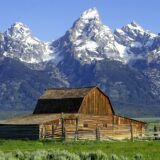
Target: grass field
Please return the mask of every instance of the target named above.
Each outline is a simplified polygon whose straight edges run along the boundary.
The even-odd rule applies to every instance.
[[[127,141],[116,142],[96,141],[80,141],[73,142],[75,141],[66,142],[54,141],[50,140],[44,141],[35,141],[7,140],[0,140],[0,150],[4,152],[14,152],[18,150],[22,151],[22,152],[26,151],[30,151],[31,152],[37,150],[46,150],[50,149],[57,150],[64,150],[69,151],[69,152],[78,154],[81,152],[95,152],[99,150],[105,153],[110,156],[114,154],[118,156],[124,156],[129,158],[133,158],[137,153],[142,154],[145,159],[148,160],[160,160],[160,141],[133,141],[135,142]]]

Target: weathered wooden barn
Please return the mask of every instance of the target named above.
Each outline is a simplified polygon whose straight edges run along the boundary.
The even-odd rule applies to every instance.
[[[89,140],[100,139],[104,140],[111,139],[128,139],[136,137],[143,137],[145,130],[145,123],[133,119],[120,116],[115,113],[111,103],[109,97],[102,92],[98,87],[92,87],[88,88],[79,88],[47,89],[44,93],[39,99],[35,108],[33,114],[4,121],[0,123],[0,138],[35,139],[51,138],[58,139],[56,138],[69,139],[74,139],[78,140],[89,139]]]

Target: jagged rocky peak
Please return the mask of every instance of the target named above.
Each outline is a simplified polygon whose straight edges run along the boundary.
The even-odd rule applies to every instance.
[[[84,12],[83,13],[80,18],[84,19],[88,19],[86,20],[91,19],[95,19],[99,20],[100,18],[98,11],[96,8],[91,8],[89,9]]]
[[[15,38],[19,39],[20,38],[24,38],[24,36],[31,36],[32,35],[30,30],[27,25],[24,24],[20,22],[17,22],[12,25],[11,26],[6,32],[7,35],[12,37]]]
[[[92,36],[92,37],[97,33],[100,28],[97,26],[102,25],[98,11],[97,12],[96,8],[92,8],[85,11],[81,14],[80,18],[77,19],[74,24],[70,31],[71,31],[71,41],[73,37],[73,40],[77,39],[79,37],[84,36],[89,37],[87,36]]]
[[[101,34],[97,32],[102,30],[106,32],[111,32],[110,28],[104,25],[103,24],[101,21],[100,16],[96,8],[93,8],[89,9],[85,11],[81,14],[80,18],[77,19],[74,24],[72,28],[72,30],[76,30],[78,32],[79,30],[79,33],[86,33],[88,37],[89,33],[92,33],[92,35],[99,34]]]
[[[135,21],[130,22],[132,23],[127,24],[124,28],[128,27],[129,28],[132,30],[135,30],[133,29],[144,31],[144,29]]]
[[[138,35],[144,36],[145,31],[139,24],[134,21],[132,21],[132,22],[128,24],[120,29],[116,29],[114,33],[115,33],[115,35],[119,37],[119,36],[127,38],[127,40],[131,40],[135,39]]]
[[[123,31],[127,33],[128,33],[128,35],[134,38],[136,37],[134,36],[138,36],[137,35],[146,37],[147,36],[151,38],[153,38],[157,36],[156,34],[152,33],[148,30],[145,29],[136,22],[134,21],[133,21],[129,24],[128,24],[122,28]]]
[[[7,57],[14,58],[26,63],[38,63],[42,62],[47,61],[53,58],[53,52],[51,49],[49,44],[44,42],[33,36],[29,28],[24,24],[20,22],[15,22],[4,34],[4,43],[3,45],[5,49],[3,51],[2,55]]]
[[[116,41],[128,47],[135,48],[141,48],[146,47],[148,51],[148,46],[149,48],[153,48],[152,47],[154,40],[157,36],[156,34],[152,33],[149,31],[145,29],[136,22],[134,21],[132,21],[132,22],[128,24],[120,29],[116,29],[114,33]],[[141,50],[140,52],[142,52]],[[144,49],[143,50],[144,52]]]
[[[72,52],[71,52],[77,60],[79,60],[83,63],[90,63],[93,61],[102,60],[106,58],[110,58],[115,59],[119,58],[119,54],[114,44],[114,36],[110,28],[106,26],[101,22],[99,14],[96,8],[91,8],[81,14],[80,18],[78,18],[75,22],[72,27],[61,40],[61,45],[62,43],[65,47],[67,46],[71,46],[72,50]],[[60,52],[64,52],[64,48],[62,49],[61,47],[62,51]]]

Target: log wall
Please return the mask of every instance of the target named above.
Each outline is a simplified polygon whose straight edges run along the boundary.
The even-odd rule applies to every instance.
[[[112,139],[116,140],[119,139],[132,139],[135,137],[141,137],[143,136],[145,131],[143,123],[138,122],[133,120],[122,117],[119,117],[115,115],[106,116],[102,116],[84,115],[81,114],[76,117],[74,116],[72,117],[64,116],[63,122],[62,119],[57,120],[57,123],[54,122],[47,124],[42,125],[41,128],[43,128],[43,133],[41,137],[44,138],[44,137],[53,138],[61,138],[69,140],[69,139],[82,140],[94,140],[99,139],[103,140]]]
[[[0,138],[5,139],[39,139],[39,125],[0,125]]]
[[[6,124],[0,125],[0,138],[9,139],[39,139],[37,138],[43,139],[47,138],[56,139],[63,139],[70,140],[68,139],[83,140],[104,140],[111,139],[115,140],[120,139],[132,139],[135,137],[143,137],[145,131],[144,128],[144,124],[138,121],[123,117],[116,115],[96,115],[76,114],[63,114],[58,118],[53,120],[39,125],[12,125]]]

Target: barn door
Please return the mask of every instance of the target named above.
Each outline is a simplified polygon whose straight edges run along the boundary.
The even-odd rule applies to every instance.
[[[77,139],[78,129],[78,118],[63,118],[65,119],[61,122],[63,123],[62,126],[62,130],[64,135],[63,135],[65,139]]]

